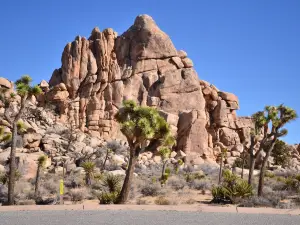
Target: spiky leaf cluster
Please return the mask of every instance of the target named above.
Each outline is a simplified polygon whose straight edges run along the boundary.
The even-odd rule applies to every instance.
[[[170,127],[163,117],[161,117],[157,110],[153,108],[145,106],[137,106],[135,102],[130,100],[126,100],[128,101],[124,101],[123,106],[115,116],[116,120],[121,124],[121,130],[124,135],[130,140],[134,140],[137,142],[142,143],[148,140],[161,140],[162,145],[169,146],[174,144],[174,139],[170,133]]]
[[[12,136],[12,134],[7,132],[5,132],[5,128],[1,126],[0,127],[0,142],[6,142],[11,140]]]
[[[91,161],[85,161],[87,162],[83,162],[81,165],[81,166],[84,170],[86,174],[92,175],[95,171],[95,163]]]
[[[271,130],[272,134],[276,135],[279,137],[283,136],[287,134],[287,130],[282,127],[287,123],[292,121],[296,119],[297,117],[296,111],[282,104],[278,106],[266,106],[264,110],[265,111],[260,111],[252,115],[253,120],[254,118],[255,128],[252,132],[252,135],[257,135],[261,129],[264,129],[264,133],[268,132],[268,127],[271,122]]]
[[[38,160],[38,164],[40,167],[44,167],[46,164],[48,157],[45,155],[43,155],[39,157]]]
[[[170,158],[171,152],[171,150],[167,147],[161,147],[159,151],[160,156],[164,159],[166,159]]]
[[[17,92],[19,96],[24,97],[28,95],[36,95],[41,93],[42,92],[41,88],[37,85],[33,86],[31,86],[32,79],[29,75],[25,75],[20,78],[20,79],[15,82]]]

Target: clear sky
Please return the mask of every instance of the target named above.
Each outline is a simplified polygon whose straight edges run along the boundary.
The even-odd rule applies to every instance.
[[[60,60],[64,46],[78,35],[89,36],[92,29],[97,26],[101,29],[111,27],[120,34],[131,26],[136,16],[140,14],[150,14],[157,23],[171,38],[176,48],[185,50],[193,61],[200,78],[209,81],[222,90],[235,93],[240,98],[240,108],[238,115],[250,115],[268,105],[284,103],[300,112],[300,0],[222,0],[218,1],[210,0],[126,0],[113,0],[109,1],[91,0],[87,1],[69,0],[9,0],[1,2],[0,11],[0,76],[15,80],[24,74],[30,74],[36,82],[43,79],[49,80],[53,70],[60,67]],[[291,143],[300,143],[300,119],[287,126],[289,133],[285,140]]]

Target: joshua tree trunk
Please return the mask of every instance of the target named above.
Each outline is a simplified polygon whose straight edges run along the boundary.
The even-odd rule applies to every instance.
[[[221,152],[221,159],[220,163],[219,176],[218,184],[220,185],[222,177],[223,165],[223,152]]]
[[[251,143],[249,151],[250,159],[249,173],[248,182],[249,185],[252,185],[254,169],[255,169],[256,158],[256,154],[254,154],[255,138],[254,136],[251,136]]]
[[[38,165],[36,177],[35,188],[35,192],[34,196],[36,200],[37,198],[39,193],[39,189],[40,177],[40,173],[41,167],[42,166]]]
[[[245,155],[246,155],[244,151],[242,154],[242,167],[241,176],[242,180],[244,176],[244,171],[245,159]]]
[[[253,174],[254,172],[256,159],[255,159],[254,155],[251,155],[250,153],[250,164],[249,171],[248,184],[252,185],[253,178]]]
[[[16,148],[17,142],[18,128],[17,124],[21,117],[25,108],[26,103],[27,95],[26,95],[22,97],[21,102],[21,106],[19,111],[13,121],[12,136],[12,140],[10,156],[9,176],[8,193],[8,205],[13,205],[14,203],[14,188],[15,184],[16,166]]]
[[[129,196],[130,190],[130,186],[132,182],[133,176],[134,171],[136,163],[138,158],[138,154],[136,154],[137,150],[133,151],[130,151],[130,155],[128,168],[126,172],[126,176],[123,184],[121,192],[118,199],[117,204],[125,204],[127,201]]]
[[[15,184],[16,166],[16,153],[17,135],[17,124],[15,121],[13,125],[12,136],[12,140],[10,156],[9,174],[8,193],[8,205],[14,205],[14,188]]]
[[[109,149],[108,148],[106,154],[105,159],[102,165],[101,171],[104,171],[105,169],[106,164],[108,157],[109,153]]]
[[[91,180],[91,174],[89,173],[87,173],[85,179],[86,177],[86,184],[87,186],[91,186],[91,182],[92,178]]]
[[[163,175],[164,176],[167,163],[167,159],[163,164],[162,170],[161,179],[163,179]]]
[[[273,149],[275,145],[276,139],[276,137],[272,142],[266,153],[266,155],[263,159],[262,165],[260,171],[259,181],[258,188],[258,196],[262,196],[263,192],[264,180],[267,164],[269,157],[270,156]]]

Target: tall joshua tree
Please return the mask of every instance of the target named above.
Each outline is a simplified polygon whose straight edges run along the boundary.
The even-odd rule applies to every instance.
[[[43,155],[38,158],[38,164],[36,178],[35,187],[35,191],[34,195],[36,200],[38,196],[39,195],[39,191],[40,177],[42,169],[45,167],[47,160],[47,156],[45,155]]]
[[[163,117],[160,116],[158,111],[154,108],[148,107],[137,106],[135,102],[130,100],[126,100],[128,101],[124,101],[123,106],[115,116],[116,120],[120,123],[121,127],[121,131],[125,136],[129,145],[129,163],[122,189],[119,197],[117,203],[122,204],[126,203],[128,198],[134,170],[138,157],[141,152],[156,149],[160,146],[164,146],[168,147],[172,146],[175,142],[174,137],[170,133],[170,127]]]
[[[266,154],[265,153],[260,171],[259,183],[258,188],[258,196],[261,196],[263,191],[264,179],[268,160],[277,141],[280,137],[287,135],[288,132],[287,129],[283,128],[286,124],[296,119],[297,117],[296,111],[290,108],[283,105],[280,105],[276,107],[272,106],[268,106],[265,108],[265,112],[263,117],[260,120],[264,122],[264,126],[268,126],[270,122],[271,126],[270,127],[270,131],[267,136],[265,143],[263,143],[263,147]]]
[[[9,175],[8,194],[8,204],[13,206],[14,202],[14,190],[15,182],[16,166],[16,162],[15,160],[16,156],[16,152],[17,140],[18,130],[20,130],[20,126],[22,126],[19,120],[20,120],[22,116],[27,105],[27,99],[32,95],[36,95],[40,93],[41,93],[41,89],[37,86],[31,86],[31,84],[32,80],[30,76],[26,75],[25,75],[15,82],[17,94],[20,96],[20,102],[19,107],[20,105],[18,112],[11,118],[6,117],[6,118],[11,125],[12,123],[12,139],[10,157]]]

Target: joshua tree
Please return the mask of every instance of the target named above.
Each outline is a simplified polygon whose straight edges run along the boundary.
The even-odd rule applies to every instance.
[[[220,156],[220,162],[219,175],[218,184],[220,184],[222,179],[223,167],[224,157],[225,159],[227,152],[227,148],[222,144],[224,143],[218,142],[215,144],[221,148],[221,152],[219,156]]]
[[[163,117],[160,116],[158,111],[154,108],[148,107],[137,106],[135,102],[128,100],[123,102],[123,106],[115,116],[116,120],[120,123],[121,127],[121,131],[125,136],[129,145],[130,152],[129,157],[129,161],[128,168],[126,172],[126,176],[123,185],[118,201],[119,204],[123,204],[127,201],[129,194],[130,190],[130,186],[132,181],[134,169],[139,155],[142,151],[146,151],[156,149],[160,146],[172,146],[175,142],[174,138],[170,133],[170,127]]]
[[[161,179],[161,185],[163,186],[166,182],[168,178],[168,175],[170,174],[166,174],[165,171],[166,167],[169,162],[171,153],[171,150],[170,149],[166,147],[161,147],[163,148],[160,148],[159,152],[162,158],[163,162],[161,178],[160,181]]]
[[[40,178],[40,174],[45,165],[47,161],[47,156],[45,155],[43,155],[38,158],[38,164],[36,176],[35,189],[35,198],[36,200],[39,194],[39,188]]]
[[[94,175],[95,169],[95,163],[91,161],[87,161],[83,163],[82,162],[82,166],[85,172],[85,177],[86,185],[89,186],[91,185],[91,182]]]
[[[296,111],[290,108],[283,105],[280,105],[276,107],[272,106],[268,106],[265,108],[265,112],[261,115],[261,121],[264,127],[268,127],[269,123],[271,123],[271,127],[270,131],[267,135],[266,134],[267,138],[264,143],[261,143],[262,147],[263,147],[266,154],[263,159],[262,165],[260,171],[259,183],[258,188],[258,196],[261,196],[262,194],[266,169],[267,163],[273,149],[278,139],[279,138],[286,135],[288,133],[287,129],[282,128],[286,125],[286,124],[296,119],[297,117]]]
[[[11,124],[12,130],[12,138],[10,158],[9,178],[8,193],[8,204],[13,206],[14,202],[14,188],[15,184],[16,164],[16,160],[15,162],[16,154],[17,139],[18,131],[20,129],[22,125],[20,122],[20,120],[27,105],[27,99],[32,95],[36,95],[40,93],[41,93],[41,89],[37,86],[31,86],[31,82],[32,80],[30,76],[26,75],[25,75],[15,82],[17,94],[21,97],[20,102],[19,106],[20,106],[18,111],[14,116],[10,117],[5,114],[5,117],[7,121]],[[11,97],[14,97],[14,94],[12,94]]]

